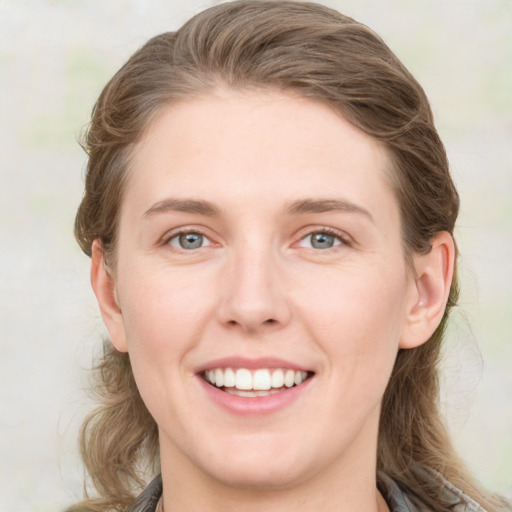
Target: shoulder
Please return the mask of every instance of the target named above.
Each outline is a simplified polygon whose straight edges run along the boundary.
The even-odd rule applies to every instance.
[[[126,512],[155,512],[157,505],[162,493],[162,482],[161,475],[157,475],[148,485]]]
[[[439,497],[444,506],[443,510],[449,510],[453,512],[486,512],[485,509],[462,491],[453,485],[437,472],[429,468],[416,467],[414,470],[415,475],[420,480],[428,483],[429,487],[436,489],[436,493]],[[378,472],[378,486],[380,491],[388,503],[391,512],[437,512],[421,500],[421,499],[412,489],[400,482],[394,480],[384,473]]]

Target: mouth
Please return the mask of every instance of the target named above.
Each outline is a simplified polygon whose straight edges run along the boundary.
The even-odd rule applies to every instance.
[[[218,367],[205,370],[201,373],[201,377],[209,384],[214,387],[229,394],[242,397],[263,397],[281,393],[295,387],[299,386],[305,381],[309,379],[313,376],[313,372],[283,368],[266,368],[252,369],[242,368],[234,369],[230,367]]]

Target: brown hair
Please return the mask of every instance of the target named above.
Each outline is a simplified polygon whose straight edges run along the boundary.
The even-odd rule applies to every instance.
[[[84,144],[89,156],[84,196],[76,217],[75,235],[83,251],[90,256],[93,240],[99,239],[109,260],[115,265],[116,232],[125,179],[129,172],[130,152],[158,110],[171,102],[209,92],[221,85],[233,88],[266,88],[289,90],[328,105],[354,125],[385,144],[393,164],[392,181],[400,205],[405,255],[429,252],[431,238],[440,231],[453,232],[459,206],[458,194],[451,179],[444,147],[434,126],[432,114],[423,89],[380,38],[361,23],[318,4],[287,1],[242,0],[220,5],[199,13],[176,32],[164,33],[150,40],[128,60],[104,88],[93,110],[92,119]],[[497,500],[481,491],[464,468],[453,449],[438,408],[439,388],[437,365],[448,314],[457,301],[458,289],[455,277],[442,322],[429,341],[418,348],[400,351],[383,400],[378,446],[378,469],[410,488],[436,511],[452,510],[413,468],[428,465],[492,511],[500,508]],[[158,440],[156,426],[138,394],[127,355],[116,352],[107,344],[96,384],[103,404],[84,422],[81,437],[81,453],[93,484],[100,496],[75,506],[72,510],[121,510],[133,502],[133,492],[141,486],[145,468],[158,463]]]

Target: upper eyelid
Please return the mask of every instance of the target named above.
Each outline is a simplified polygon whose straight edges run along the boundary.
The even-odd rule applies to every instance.
[[[212,237],[206,232],[207,230],[197,226],[191,226],[189,227],[180,227],[172,229],[168,231],[162,236],[160,240],[162,243],[166,243],[177,236],[184,234],[191,233],[196,233],[200,234],[206,238],[211,241]]]
[[[344,231],[334,228],[327,226],[314,226],[312,227],[304,228],[300,231],[298,236],[297,241],[303,240],[306,237],[316,233],[327,233],[336,237],[340,239],[343,243],[348,245],[354,243],[354,241],[352,237]]]

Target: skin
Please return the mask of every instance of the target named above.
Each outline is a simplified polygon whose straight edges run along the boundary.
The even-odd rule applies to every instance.
[[[135,149],[121,213],[115,271],[106,268],[100,243],[94,243],[91,279],[114,347],[129,353],[139,391],[159,427],[165,510],[281,510],[373,512],[387,510],[375,482],[377,436],[381,400],[399,348],[411,349],[425,342],[439,323],[446,303],[453,270],[454,249],[450,234],[440,233],[433,240],[430,254],[413,258],[413,269],[406,262],[401,239],[399,207],[387,179],[391,167],[384,147],[321,104],[285,93],[223,90],[163,108]],[[279,357],[315,373],[297,399],[270,414],[241,415],[222,409],[205,394],[196,370],[216,358],[231,357]],[[192,251],[180,247],[178,234],[184,230],[203,233],[203,246]],[[176,211],[176,200],[207,201],[217,212]],[[327,231],[334,236],[331,249],[313,248],[310,234]],[[304,200],[339,200],[344,208],[332,209],[304,208]]]

